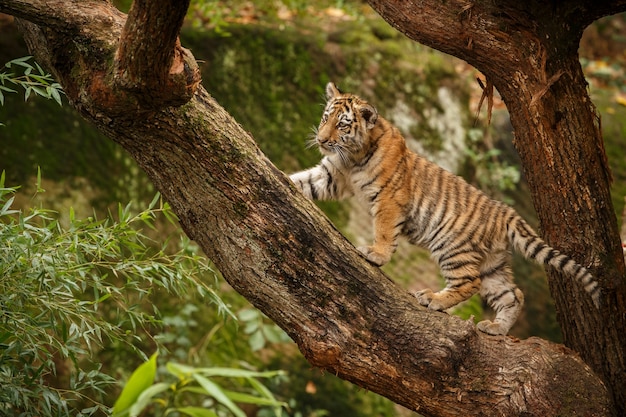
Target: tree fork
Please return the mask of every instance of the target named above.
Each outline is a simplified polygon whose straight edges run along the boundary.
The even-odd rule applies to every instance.
[[[45,26],[50,0],[13,1],[0,0],[0,10],[38,23],[23,25],[26,40],[36,58],[50,69],[68,92],[71,105],[136,159],[179,216],[183,228],[216,264],[230,284],[290,334],[309,361],[313,364],[389,398],[424,415],[441,416],[476,415],[552,415],[559,412],[574,416],[613,415],[606,388],[577,355],[566,348],[535,338],[521,341],[508,337],[491,337],[478,332],[473,324],[443,313],[431,312],[359,256],[355,249],[340,235],[310,201],[306,200],[261,153],[250,136],[199,86],[190,101],[180,107],[150,108],[136,106],[142,99],[102,102],[94,91],[115,96],[121,89],[110,72],[125,18],[105,2],[93,2],[77,16],[75,2],[58,2],[50,27]],[[141,95],[141,88],[127,90],[124,94]],[[62,29],[75,26],[78,32]]]
[[[564,71],[545,92],[521,83],[516,86],[503,86],[500,91],[511,112],[511,121],[516,133],[515,145],[518,150],[540,222],[545,240],[563,252],[574,254],[599,280],[602,290],[601,311],[595,308],[589,298],[571,283],[571,278],[548,269],[550,290],[554,298],[565,344],[580,353],[583,358],[606,381],[621,415],[626,414],[626,339],[622,336],[626,325],[626,287],[624,261],[616,218],[610,195],[610,172],[604,151],[598,116],[585,88],[585,82],[577,55],[560,58],[558,66]]]
[[[501,94],[508,108],[515,133],[515,142],[546,241],[584,264],[599,280],[603,291],[601,311],[596,310],[587,296],[571,283],[571,278],[548,269],[549,281],[566,345],[577,351],[605,381],[611,391],[619,415],[626,415],[626,339],[622,336],[626,328],[626,274],[615,214],[610,195],[610,172],[604,151],[598,116],[585,88],[586,84],[578,58],[577,50],[584,28],[600,17],[626,10],[626,1],[571,1],[556,3],[533,1],[503,3],[458,1],[448,2],[444,8],[439,1],[422,1],[419,7],[399,0],[369,2],[385,19],[410,38],[468,61],[487,76]]]

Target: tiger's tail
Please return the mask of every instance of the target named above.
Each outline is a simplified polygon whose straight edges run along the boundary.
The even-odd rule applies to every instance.
[[[507,224],[507,235],[514,248],[528,258],[543,264],[547,264],[571,276],[582,285],[585,290],[591,297],[596,307],[599,308],[600,304],[600,288],[596,279],[586,268],[576,262],[568,256],[553,248],[546,244],[526,222],[521,217],[517,216]]]

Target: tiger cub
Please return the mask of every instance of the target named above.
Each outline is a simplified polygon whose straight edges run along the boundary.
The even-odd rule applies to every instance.
[[[379,116],[374,107],[355,95],[342,93],[332,82],[326,86],[327,103],[314,139],[324,157],[317,166],[291,175],[291,180],[309,199],[334,200],[355,196],[367,205],[374,222],[374,245],[357,248],[368,261],[379,266],[389,262],[402,234],[412,243],[429,249],[432,257],[439,265],[447,287],[437,292],[427,289],[414,294],[421,304],[433,310],[445,310],[469,298],[478,292],[496,314],[493,321],[485,320],[478,323],[478,329],[492,335],[506,335],[519,315],[525,297],[513,282],[509,250],[510,246],[540,263],[545,263],[574,277],[590,295],[598,307],[600,290],[595,279],[585,268],[546,244],[512,208],[489,197],[463,180],[409,150],[402,135],[390,122]]]

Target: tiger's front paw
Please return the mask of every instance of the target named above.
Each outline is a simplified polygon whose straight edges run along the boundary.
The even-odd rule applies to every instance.
[[[372,246],[364,246],[356,248],[367,260],[375,265],[380,266],[384,265],[391,259],[391,255],[389,255],[375,251]]]
[[[414,293],[414,295],[418,300],[419,303],[424,306],[429,306],[429,305],[433,299],[434,294],[432,290],[430,289],[426,289],[424,290],[418,291]]]
[[[290,179],[294,184],[297,190],[303,193],[305,192],[303,184],[304,184],[301,173],[294,173],[296,174],[291,174],[289,177]]]

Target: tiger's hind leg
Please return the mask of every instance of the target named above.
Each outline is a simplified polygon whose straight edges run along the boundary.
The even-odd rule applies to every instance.
[[[454,269],[447,269],[442,265],[442,274],[445,278],[447,283],[446,287],[440,291],[436,292],[428,289],[415,293],[416,297],[421,304],[433,310],[442,311],[452,307],[463,301],[468,299],[479,291],[481,280],[480,280],[478,268],[473,263]]]
[[[482,272],[482,284],[480,290],[481,296],[491,308],[495,311],[496,315],[493,321],[487,320],[482,321],[477,324],[477,328],[483,332],[492,335],[506,335],[517,319],[523,306],[524,298],[523,294],[519,288],[514,284],[512,271],[508,263],[510,255],[506,254],[498,257],[500,260],[497,264],[485,265]]]

